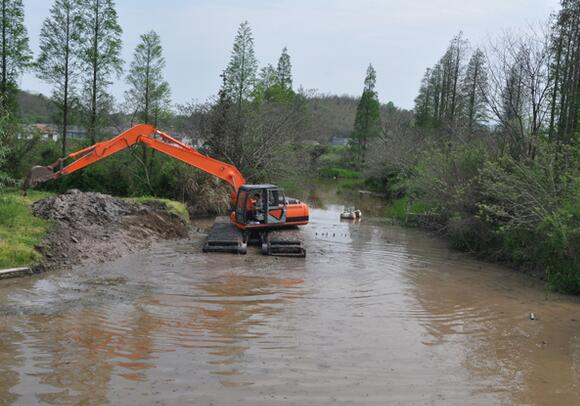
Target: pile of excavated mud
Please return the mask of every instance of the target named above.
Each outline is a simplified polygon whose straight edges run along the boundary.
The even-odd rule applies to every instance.
[[[38,269],[40,271],[85,263],[107,261],[146,248],[151,242],[162,239],[182,238],[187,235],[187,225],[177,216],[169,212],[163,203],[157,203],[142,205],[104,194],[71,190],[65,193],[38,201],[31,207],[36,216],[53,221],[53,226],[49,234],[37,248],[43,255],[45,259]]]

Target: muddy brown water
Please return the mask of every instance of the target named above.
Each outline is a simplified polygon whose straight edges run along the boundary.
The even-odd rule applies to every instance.
[[[580,299],[545,292],[542,283],[498,265],[483,262],[448,248],[445,242],[422,231],[392,226],[372,217],[381,213],[381,202],[369,197],[353,202],[350,196],[335,193],[330,187],[309,197],[314,203],[311,224],[304,228],[309,256],[305,259],[261,257],[256,251],[243,256],[200,253],[204,235],[196,231],[186,240],[157,243],[150,250],[107,263],[17,280],[0,281],[0,405],[98,405],[102,404],[223,405],[318,405],[327,404],[350,405],[573,405],[580,404]],[[361,223],[343,223],[337,218],[341,208],[357,203],[367,214]]]

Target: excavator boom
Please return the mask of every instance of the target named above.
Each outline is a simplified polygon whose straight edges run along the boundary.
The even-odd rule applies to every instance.
[[[301,240],[293,230],[285,231],[280,230],[307,224],[309,220],[309,209],[306,204],[296,199],[286,198],[283,189],[271,184],[247,185],[243,176],[236,167],[205,155],[149,125],[142,124],[134,127],[107,141],[100,142],[59,159],[51,165],[33,167],[25,183],[25,188],[32,187],[40,183],[70,174],[136,144],[141,144],[159,151],[215,176],[229,183],[233,189],[232,198],[232,211],[229,217],[230,223],[216,223],[210,230],[204,252],[223,251],[244,253],[251,236],[257,236],[262,245],[262,252],[268,255],[306,256]],[[70,159],[75,160],[66,165],[66,163]]]
[[[236,167],[205,155],[149,125],[142,124],[133,127],[108,141],[100,142],[76,152],[72,153],[48,166],[37,166],[32,169],[25,183],[26,188],[31,187],[49,180],[56,179],[72,173],[133,145],[140,143],[148,147],[152,148],[213,175],[229,183],[236,193],[241,186],[245,184],[245,179]],[[65,166],[63,165],[67,159],[75,159],[75,161]],[[157,134],[161,139],[153,138]]]

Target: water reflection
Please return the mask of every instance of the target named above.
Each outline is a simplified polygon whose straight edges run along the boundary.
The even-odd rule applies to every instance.
[[[579,326],[570,316],[578,312],[580,305],[578,300],[553,294],[546,297],[541,282],[496,265],[483,264],[457,252],[450,251],[443,243],[415,234],[418,240],[422,241],[420,249],[422,257],[432,251],[428,266],[420,261],[409,261],[407,275],[416,299],[415,313],[428,334],[423,341],[426,345],[442,348],[464,348],[458,360],[467,373],[469,382],[480,382],[482,387],[473,388],[474,395],[485,393],[496,393],[503,404],[558,405],[568,405],[577,404],[580,397]],[[529,320],[530,311],[542,315],[536,320]]]
[[[196,348],[207,348],[213,356],[209,362],[212,366],[212,374],[229,376],[242,374],[244,368],[243,355],[250,345],[249,341],[261,342],[260,338],[268,335],[271,330],[267,326],[268,322],[284,310],[284,306],[302,294],[295,288],[303,284],[303,279],[268,277],[249,275],[241,275],[233,272],[196,284],[197,288],[205,294],[195,311],[196,329],[201,329],[210,342],[182,341],[178,345]],[[222,379],[222,383],[235,384],[232,380]],[[251,384],[250,380],[243,384]]]

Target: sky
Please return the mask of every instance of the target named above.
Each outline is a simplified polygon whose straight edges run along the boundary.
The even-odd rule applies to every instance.
[[[381,103],[391,101],[401,108],[412,108],[424,71],[440,58],[452,37],[462,30],[472,47],[484,45],[492,38],[509,29],[520,29],[545,20],[559,8],[559,0],[242,0],[116,0],[119,20],[124,31],[122,56],[127,69],[140,35],[152,29],[161,36],[166,62],[165,77],[172,89],[174,103],[202,102],[217,93],[221,82],[219,76],[228,62],[237,28],[246,19],[253,30],[256,54],[261,66],[271,63],[275,65],[283,47],[287,46],[293,64],[294,86],[329,94],[361,95],[367,65],[371,62],[377,71],[377,88]],[[26,25],[34,55],[38,55],[39,34],[43,20],[47,17],[52,0],[24,0]],[[25,73],[21,79],[21,89],[50,95],[51,87],[36,78],[33,73]],[[122,77],[111,86],[111,93],[120,101],[127,87]]]

